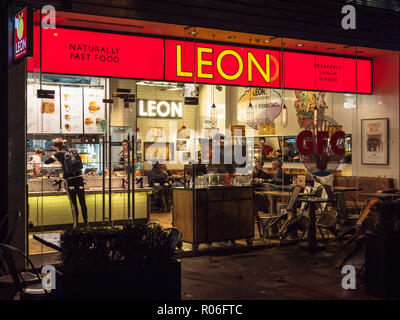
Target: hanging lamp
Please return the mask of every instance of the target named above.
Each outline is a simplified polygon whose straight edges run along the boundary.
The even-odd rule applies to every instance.
[[[214,96],[215,86],[213,83],[212,90],[212,97],[211,114],[211,124],[212,128],[216,128],[217,124],[217,109],[214,100]],[[214,68],[215,63],[214,60],[214,49],[213,51],[213,70]],[[215,34],[213,34],[213,41],[214,43]]]
[[[247,108],[247,122],[248,126],[253,126],[254,122],[254,108],[251,102],[251,97],[252,93],[251,91],[251,87],[249,87],[249,104]],[[249,45],[251,45],[251,39],[249,39]]]

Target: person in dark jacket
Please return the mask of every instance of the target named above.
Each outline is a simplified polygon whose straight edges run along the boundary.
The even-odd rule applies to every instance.
[[[264,165],[263,161],[259,160],[256,160],[255,162],[253,171],[251,175],[252,181],[253,184],[257,185],[261,184],[271,178],[271,176],[263,170],[263,165]]]
[[[158,162],[155,162],[153,165],[152,169],[148,172],[148,180],[150,187],[153,187],[154,183],[160,183],[160,185],[162,185],[167,182],[167,174],[160,166]]]
[[[275,174],[272,179],[268,179],[267,181],[268,183],[264,185],[266,191],[267,190],[276,190],[276,187],[279,187],[279,185],[284,185],[288,184],[288,178],[287,176],[284,172],[282,168],[282,161],[279,159],[275,159],[272,163],[272,167],[275,172]],[[270,209],[272,214],[277,214],[277,210],[276,197],[274,197],[270,195],[267,195],[268,199],[270,204],[271,204]]]
[[[272,179],[268,180],[268,184],[269,183],[276,185],[284,185],[288,184],[288,177],[284,172],[282,168],[282,163],[281,159],[274,159],[272,163],[272,168],[275,172],[275,174]]]
[[[61,137],[54,140],[54,146],[56,151],[50,158],[45,161],[46,164],[50,164],[57,161],[62,164],[62,169],[64,182],[64,186],[70,201],[73,219],[73,227],[76,228],[78,223],[79,212],[77,202],[77,197],[78,197],[85,226],[89,225],[88,224],[87,209],[85,198],[84,181],[82,175],[82,171],[73,173],[69,173],[66,169],[64,160],[67,149]]]

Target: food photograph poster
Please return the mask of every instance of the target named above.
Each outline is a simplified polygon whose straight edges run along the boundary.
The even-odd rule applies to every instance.
[[[105,109],[104,105],[103,100],[105,96],[104,90],[99,88],[84,88],[84,133],[103,133],[100,126],[100,122],[105,119]]]
[[[388,164],[388,159],[389,147],[388,126],[389,118],[383,118],[379,119],[362,119],[361,122],[362,162],[362,164],[381,164],[385,165]]]

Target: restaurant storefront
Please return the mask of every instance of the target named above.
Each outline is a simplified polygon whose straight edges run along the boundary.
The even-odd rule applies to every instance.
[[[136,223],[158,221],[166,227],[174,226],[181,230],[185,248],[197,250],[206,244],[224,241],[246,240],[248,246],[260,235],[255,230],[253,211],[261,211],[254,193],[254,187],[265,182],[251,179],[255,160],[261,160],[266,179],[281,178],[274,186],[284,189],[289,185],[312,186],[322,181],[333,187],[343,187],[346,210],[344,218],[357,213],[365,198],[361,193],[372,193],[379,190],[399,188],[400,167],[399,156],[399,53],[395,51],[263,35],[128,19],[124,19],[57,11],[57,25],[55,29],[41,28],[39,11],[33,11],[33,57],[23,64],[26,84],[24,166],[26,193],[25,198],[25,248],[30,254],[47,253],[48,248],[33,241],[33,235],[64,230],[72,226],[71,203],[62,179],[60,163],[45,163],[55,152],[53,139],[62,138],[68,146],[79,154],[83,162],[83,177],[85,181],[85,198],[89,225],[120,225],[132,220]],[[169,175],[169,186],[151,184],[148,175],[157,161]],[[268,211],[283,210],[288,196],[280,195],[276,197],[266,197],[270,204]],[[32,160],[40,147],[44,152],[37,172]],[[79,223],[83,223],[81,202],[77,202]],[[105,21],[101,26],[95,21]]]

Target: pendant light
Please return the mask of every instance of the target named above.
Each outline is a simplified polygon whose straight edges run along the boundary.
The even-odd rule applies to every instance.
[[[282,127],[285,128],[288,126],[288,109],[286,105],[284,103],[284,87],[285,81],[284,74],[284,63],[282,63],[282,81],[283,85],[282,87],[282,91],[283,99],[281,96],[281,104],[283,104],[282,109]]]
[[[313,111],[313,121],[314,127],[316,127],[318,122],[318,110],[317,105],[315,105]]]
[[[251,87],[250,90],[250,101],[247,110],[247,124],[250,126],[252,126],[254,122],[254,108],[252,104],[251,103]]]
[[[211,122],[212,128],[216,128],[217,122],[217,109],[214,100],[214,92],[215,86],[213,83],[212,90],[212,98],[211,115]],[[213,52],[213,69],[215,69],[214,66],[215,63],[214,58],[214,49]],[[215,33],[214,35],[213,33],[213,43],[214,41]],[[215,73],[214,71],[213,73]]]
[[[288,110],[286,106],[287,105],[283,105],[282,110],[282,127],[286,128],[288,124]]]
[[[249,87],[249,104],[247,108],[247,124],[252,127],[254,123],[254,108],[251,102],[251,96],[252,94],[251,87]],[[249,39],[249,44],[251,47],[251,39]]]

